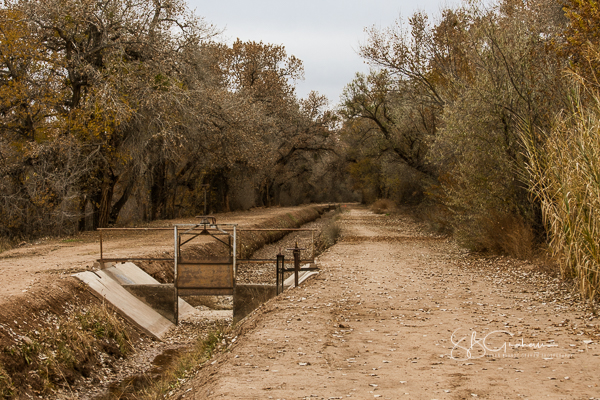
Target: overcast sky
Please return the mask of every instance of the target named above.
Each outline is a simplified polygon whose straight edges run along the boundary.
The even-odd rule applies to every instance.
[[[366,39],[364,28],[373,26],[384,27],[391,26],[400,16],[404,20],[418,10],[426,11],[430,16],[437,16],[441,7],[459,3],[451,0],[421,0],[417,2],[408,0],[297,0],[293,1],[279,0],[187,0],[190,8],[218,28],[224,30],[224,40],[230,44],[237,38],[246,41],[253,41],[284,45],[288,54],[293,54],[304,62],[305,80],[298,83],[297,90],[299,97],[305,97],[308,92],[315,90],[326,95],[332,105],[339,102],[339,98],[344,86],[352,80],[356,72],[368,72],[368,67],[357,54],[358,45]]]

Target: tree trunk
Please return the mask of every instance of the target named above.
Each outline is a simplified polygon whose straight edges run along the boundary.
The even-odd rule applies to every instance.
[[[125,188],[122,195],[112,207],[110,213],[109,219],[109,223],[113,224],[117,222],[121,210],[128,200],[134,187],[135,181],[131,176]]]
[[[80,205],[79,203],[80,213],[78,224],[78,229],[81,233],[82,232],[86,230],[86,211],[85,213],[87,202],[87,198],[85,195],[81,195],[79,199]]]
[[[114,187],[115,183],[109,180],[105,180],[102,185],[101,192],[100,202],[98,212],[98,227],[102,228],[107,227],[109,223],[110,209],[111,204],[114,191]]]
[[[107,227],[109,222],[110,208],[112,201],[114,190],[117,180],[112,171],[98,171],[98,179],[101,183],[100,188],[90,193],[89,197],[92,204],[93,212],[93,229],[102,228]]]
[[[161,161],[152,168],[152,183],[150,193],[150,220],[155,220],[163,217],[165,205],[165,172],[166,168],[164,161]]]
[[[223,168],[215,172],[211,180],[211,185],[210,187],[215,189],[216,193],[217,202],[218,202],[215,206],[215,212],[230,212],[229,199],[229,186],[227,181],[226,172]]]

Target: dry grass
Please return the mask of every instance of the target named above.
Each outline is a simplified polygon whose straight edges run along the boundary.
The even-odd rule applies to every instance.
[[[424,201],[415,208],[412,214],[421,221],[426,224],[431,231],[439,234],[448,235],[452,233],[451,214],[447,207],[440,200],[432,201],[431,199]]]
[[[341,226],[337,223],[337,219],[334,217],[327,222],[318,236],[315,241],[315,255],[320,254],[328,248],[334,245],[337,241],[341,233]]]
[[[379,199],[374,202],[370,207],[371,211],[372,211],[377,214],[387,214],[394,211],[396,207],[395,203],[391,200],[387,199]]]
[[[49,314],[45,316],[46,327],[34,330],[21,337],[16,344],[5,350],[10,362],[0,366],[0,393],[5,399],[20,395],[14,386],[24,387],[29,385],[36,393],[47,394],[58,386],[69,387],[81,376],[89,376],[96,365],[101,364],[100,354],[104,353],[119,357],[128,353],[132,348],[124,323],[114,314],[103,305],[95,306],[61,317]]]
[[[4,369],[0,364],[0,398],[4,399],[7,398],[11,398],[15,392],[15,388],[12,382],[12,380],[8,373]]]
[[[523,137],[529,162],[530,181],[535,194],[540,201],[553,255],[560,261],[561,274],[566,277],[575,279],[583,295],[590,299],[597,297],[600,291],[600,99],[596,93],[591,95],[592,100],[586,105],[582,104],[582,94],[577,92],[573,104],[573,109],[569,115],[562,115],[553,130],[547,133],[546,141],[542,147],[537,144],[538,136],[527,129],[523,129]]]
[[[193,376],[202,366],[206,361],[210,359],[215,352],[224,351],[230,343],[228,340],[231,329],[231,325],[217,325],[214,330],[207,335],[199,339],[191,351],[183,354],[172,364],[170,368],[161,375],[161,378],[152,385],[143,390],[135,396],[136,399],[145,400],[156,400],[163,399],[167,393],[177,388],[191,376]]]
[[[5,237],[0,236],[0,253],[4,252],[5,251],[13,249],[15,246],[15,242]]]
[[[488,250],[498,254],[505,254],[520,259],[529,259],[533,256],[535,243],[535,236],[531,228],[518,215],[510,214],[508,215],[492,215],[486,218],[482,225],[483,233],[479,238],[480,244]]]

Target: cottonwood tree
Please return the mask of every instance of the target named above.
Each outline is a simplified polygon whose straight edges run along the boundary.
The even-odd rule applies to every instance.
[[[239,157],[231,168],[220,171],[224,175],[231,173],[253,175],[258,183],[258,203],[268,205],[279,201],[281,191],[289,190],[290,186],[301,181],[312,164],[304,157],[328,151],[332,147],[326,144],[329,131],[326,127],[333,114],[319,112],[325,105],[327,99],[315,93],[309,94],[307,99],[299,102],[295,95],[295,82],[303,77],[302,62],[292,55],[288,56],[283,46],[252,42],[243,42],[238,40],[229,48],[224,48],[221,65],[221,70],[229,90],[245,100],[248,104],[244,108],[246,115],[252,115],[255,121],[251,126],[246,126],[238,132],[238,142],[249,136],[252,140],[247,144],[245,157]]]
[[[300,102],[295,96],[294,82],[304,74],[300,60],[286,54],[284,46],[238,41],[230,47],[213,41],[215,29],[187,11],[182,0],[101,0],[29,2],[24,0],[5,3],[0,20],[0,64],[0,114],[3,133],[0,143],[0,166],[2,193],[0,212],[15,233],[36,234],[62,226],[69,230],[101,227],[117,222],[125,210],[135,218],[157,219],[196,213],[201,207],[202,184],[211,184],[209,200],[213,211],[229,209],[231,187],[243,177],[251,193],[247,206],[261,202],[270,203],[283,190],[279,184],[284,177],[322,179],[310,172],[317,155],[328,155],[332,146],[334,114],[322,112],[323,98],[315,94]],[[288,198],[293,203],[305,200],[304,194]],[[36,228],[25,230],[35,220]],[[319,172],[328,169],[321,162]]]
[[[371,28],[367,30],[368,40],[360,46],[360,53],[374,68],[369,75],[358,75],[346,88],[343,95],[342,115],[348,120],[360,118],[366,120],[366,124],[352,124],[347,137],[365,135],[374,147],[369,157],[358,160],[351,156],[357,164],[352,167],[353,174],[358,177],[361,171],[381,171],[383,166],[373,169],[374,162],[385,159],[387,163],[400,163],[412,170],[404,180],[413,180],[414,174],[430,182],[435,181],[437,173],[427,158],[429,147],[436,135],[443,109],[456,93],[455,77],[469,74],[468,62],[464,54],[465,14],[457,11],[445,10],[441,24],[433,27],[429,24],[427,14],[417,12],[408,21],[408,28],[398,21],[393,27],[385,29]],[[384,195],[385,188],[374,188],[376,195]],[[367,179],[371,182],[382,182],[386,180]],[[354,128],[362,126],[362,133]]]
[[[454,213],[453,225],[465,243],[476,248],[485,248],[499,252],[508,252],[524,257],[525,247],[505,245],[511,241],[502,238],[502,231],[514,231],[517,236],[521,235],[523,243],[532,240],[532,230],[541,233],[539,204],[532,203],[525,174],[522,142],[519,137],[519,127],[524,125],[537,129],[551,125],[555,114],[564,106],[567,97],[562,75],[564,64],[549,47],[557,28],[551,19],[543,19],[534,4],[515,1],[503,1],[493,10],[467,9],[472,23],[466,36],[469,62],[475,70],[471,78],[461,80],[453,86],[461,88],[455,100],[445,107],[442,121],[443,127],[438,134],[432,155],[437,158],[439,167],[444,173],[442,185],[445,195],[445,203]]]
[[[361,55],[378,69],[368,77],[360,77],[348,86],[344,110],[347,120],[359,118],[371,121],[366,125],[349,124],[348,137],[368,137],[373,156],[364,154],[353,173],[359,177],[361,169],[372,175],[380,174],[379,184],[384,186],[383,154],[396,153],[398,162],[406,164],[435,178],[428,190],[454,213],[454,228],[467,233],[470,240],[486,236],[481,230],[498,225],[498,221],[512,218],[523,226],[539,224],[538,206],[531,204],[525,180],[520,176],[525,172],[518,126],[547,127],[552,123],[553,115],[564,106],[567,97],[561,75],[564,62],[551,48],[560,30],[561,19],[556,17],[556,6],[549,1],[503,0],[486,9],[474,3],[458,9],[442,11],[439,20],[431,24],[424,14],[418,13],[409,19],[409,28],[405,29],[400,22],[390,29],[370,29],[368,41],[360,47]],[[474,243],[476,247],[489,247],[488,244]]]
[[[336,151],[338,144],[337,124],[338,116],[328,108],[328,99],[317,92],[312,91],[293,108],[289,111],[288,124],[277,138],[278,145],[275,154],[274,165],[271,171],[271,187],[274,197],[281,197],[283,192],[289,192],[293,190],[292,197],[299,202],[315,201],[318,196],[325,197],[326,186],[323,181],[327,178],[324,176],[332,171],[323,164],[330,164],[338,155]],[[265,194],[270,195],[268,189]]]
[[[426,107],[412,102],[415,88],[409,82],[402,80],[398,81],[393,79],[387,70],[371,71],[368,76],[360,74],[345,89],[342,96],[343,102],[341,113],[347,120],[356,119],[362,119],[367,121],[363,126],[365,135],[378,134],[380,140],[376,141],[380,155],[390,151],[400,161],[417,170],[426,174],[431,173],[425,161],[427,138],[435,132],[435,115]]]
[[[71,163],[73,153],[77,153],[76,147],[67,138],[53,143],[63,128],[54,108],[62,101],[64,94],[61,90],[60,62],[55,55],[47,52],[24,14],[19,10],[7,8],[0,11],[0,217],[3,221],[0,234],[12,236],[37,234],[47,226],[54,226],[51,219],[52,214],[68,191],[73,181],[68,178],[74,167]],[[47,162],[47,158],[60,161],[64,168],[57,173],[52,163]],[[60,159],[60,153],[64,153],[64,159]]]
[[[57,110],[67,123],[67,133],[81,142],[88,155],[93,155],[96,169],[80,182],[80,204],[82,211],[89,203],[93,210],[94,226],[106,226],[117,214],[124,201],[116,201],[117,209],[112,210],[115,187],[125,177],[132,175],[128,145],[138,145],[157,136],[169,136],[177,133],[171,127],[169,116],[157,111],[156,105],[160,104],[165,92],[177,91],[180,87],[177,75],[177,65],[179,54],[185,46],[198,45],[198,39],[211,33],[192,19],[186,19],[183,3],[178,1],[116,1],[112,0],[72,2],[57,0],[47,3],[23,2],[18,5],[30,22],[35,24],[40,40],[48,51],[60,56],[64,70],[63,91],[69,93]],[[154,112],[154,120],[147,121],[152,125],[136,130],[131,128],[139,125],[129,123],[135,118],[140,122],[143,112]],[[125,200],[130,191],[126,189],[122,192]]]

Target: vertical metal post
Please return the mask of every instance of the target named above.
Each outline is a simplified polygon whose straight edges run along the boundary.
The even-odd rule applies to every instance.
[[[211,186],[208,184],[202,184],[202,186],[204,193],[204,216],[208,215],[207,214],[207,189]]]
[[[286,256],[282,255],[281,264],[281,290],[282,294],[285,288],[285,257]]]
[[[232,260],[232,267],[233,271],[232,278],[233,300],[233,304],[235,305],[237,300],[236,278],[237,276],[237,229],[236,231],[237,226],[233,224],[233,246],[232,251],[233,255]],[[234,307],[234,314],[235,312],[235,306]]]
[[[232,239],[232,235],[229,235],[228,238],[229,252],[229,256],[232,262],[230,269],[231,275],[231,282],[232,288],[235,288],[235,268],[233,262],[233,254]]]
[[[314,263],[315,256],[315,252],[314,237],[314,230],[312,230],[311,233],[311,255],[312,253],[311,258]]]
[[[295,288],[299,286],[299,281],[300,261],[300,248],[299,250],[298,245],[296,242],[296,247],[293,249],[294,265]]]
[[[279,290],[280,272],[280,257],[279,253],[276,257],[276,293],[277,295],[280,294]]]
[[[280,254],[277,255],[276,268],[276,282],[277,294],[283,293],[284,289],[284,276],[285,260],[284,255],[280,253]]]
[[[234,225],[233,228],[233,265],[234,275],[236,275],[237,271],[237,264],[236,260],[237,256],[237,233],[236,231],[237,225]]]
[[[178,229],[176,224],[174,227],[174,313],[175,325],[178,325],[178,289],[177,285],[178,277],[178,270],[179,248],[179,242]]]

